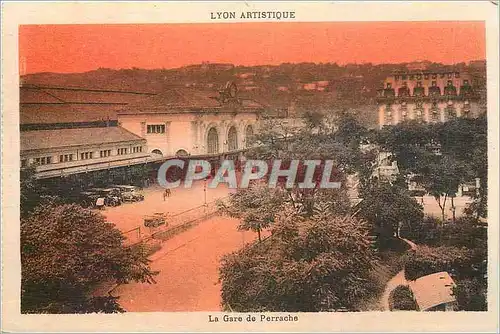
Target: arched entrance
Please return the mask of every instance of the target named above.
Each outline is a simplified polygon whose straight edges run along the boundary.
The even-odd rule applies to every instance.
[[[158,149],[155,149],[150,152],[153,154],[154,154],[158,155],[163,156],[162,152]]]
[[[248,125],[245,130],[245,142],[247,147],[249,147],[251,144],[252,138],[254,134],[254,131],[252,125]]]
[[[189,154],[186,150],[182,149],[180,149],[176,152],[175,156],[178,157],[185,157],[189,155]]]
[[[228,151],[233,151],[238,149],[238,144],[236,127],[232,126],[229,128],[227,140],[228,144]]]
[[[207,140],[207,153],[210,154],[215,154],[219,153],[219,142],[217,130],[213,127],[208,131]]]

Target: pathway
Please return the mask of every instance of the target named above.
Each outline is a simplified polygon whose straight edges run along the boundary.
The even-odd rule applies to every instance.
[[[398,286],[403,285],[408,287],[408,282],[405,277],[405,273],[403,269],[390,279],[386,285],[385,289],[380,302],[382,305],[384,311],[390,311],[390,305],[389,301],[391,292]],[[409,245],[411,250],[414,250],[418,247],[415,243],[407,239],[402,238],[400,239],[404,241]]]
[[[238,231],[238,220],[225,217],[215,216],[163,243],[161,250],[151,256],[151,269],[161,271],[155,278],[156,284],[134,283],[119,286],[113,290],[112,295],[120,297],[119,302],[124,309],[130,312],[220,311],[221,295],[218,271],[221,259],[224,255],[237,250],[257,237],[256,233],[245,231]]]

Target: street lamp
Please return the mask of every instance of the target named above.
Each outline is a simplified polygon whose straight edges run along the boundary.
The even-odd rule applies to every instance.
[[[206,186],[207,182],[207,177],[205,177],[204,180],[204,205],[206,208],[207,204],[207,190]]]

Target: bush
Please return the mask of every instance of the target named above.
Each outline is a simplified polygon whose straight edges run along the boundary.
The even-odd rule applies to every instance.
[[[459,281],[453,289],[453,293],[457,300],[459,310],[464,311],[487,311],[487,283],[485,278],[475,278],[473,279],[467,279]]]
[[[408,286],[400,285],[394,289],[391,293],[390,298],[390,306],[391,310],[418,310],[418,307],[416,303],[412,292]]]
[[[403,225],[400,231],[400,236],[411,240],[418,244],[435,245],[438,240],[439,232],[439,226],[440,222],[437,218],[433,217],[426,216],[420,224],[416,224],[412,225],[406,224]]]
[[[272,237],[251,247],[247,247],[225,256],[221,261],[220,274],[223,306],[238,312],[260,311],[279,312],[312,312],[340,310],[358,311],[362,301],[375,294],[381,289],[370,275],[376,259],[367,238],[368,228],[363,222],[353,218],[319,216],[310,221],[304,221],[298,216],[285,210],[279,217],[273,228]]]
[[[409,280],[415,280],[420,277],[434,273],[444,271],[450,272],[451,274],[456,273],[463,275],[471,270],[472,252],[465,248],[449,247],[445,246],[437,247],[420,246],[415,250],[411,251],[404,255],[405,269],[405,277]]]
[[[73,313],[122,312],[115,297],[107,297],[91,298],[90,293],[98,286],[107,282],[127,283],[133,281],[154,283],[153,276],[158,274],[150,269],[147,257],[142,247],[123,247],[124,238],[120,231],[105,222],[105,218],[99,213],[84,209],[76,205],[64,205],[60,206],[44,205],[34,209],[29,217],[21,219],[21,262],[22,268],[21,291],[21,313]]]

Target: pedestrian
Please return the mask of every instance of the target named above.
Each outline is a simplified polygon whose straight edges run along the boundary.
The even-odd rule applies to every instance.
[[[170,197],[171,195],[171,189],[166,189],[166,193],[167,197]]]
[[[102,197],[99,197],[96,202],[96,207],[100,210],[104,209],[105,201],[106,200]]]
[[[167,190],[169,189],[165,189],[165,191],[163,193],[163,199],[165,202],[167,195],[168,197]]]

